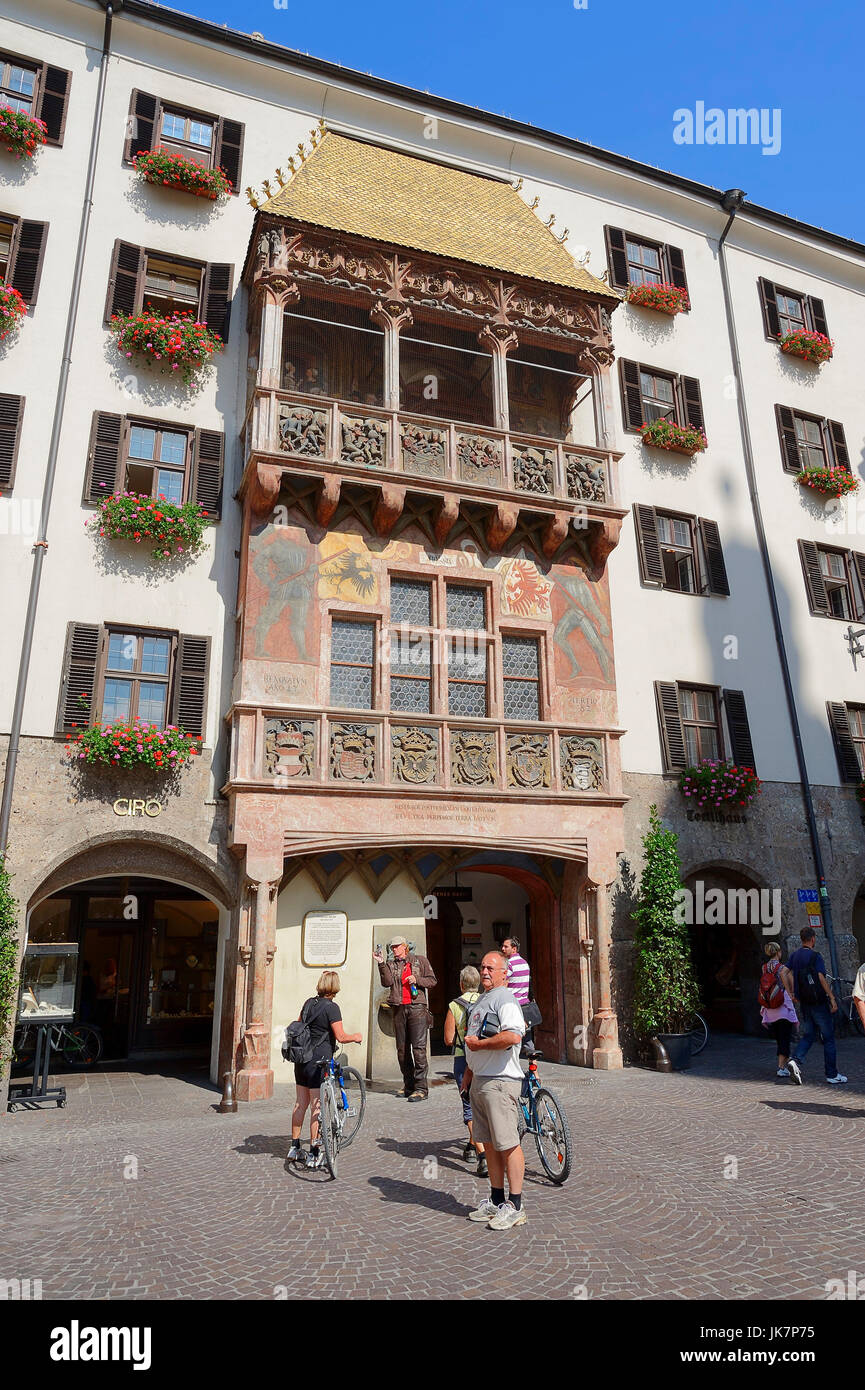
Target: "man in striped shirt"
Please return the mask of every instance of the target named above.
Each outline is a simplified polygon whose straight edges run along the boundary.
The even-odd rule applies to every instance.
[[[501,950],[507,959],[507,986],[513,993],[521,1007],[529,1002],[530,979],[530,968],[527,962],[519,953],[519,940],[513,937],[509,937],[502,942]]]

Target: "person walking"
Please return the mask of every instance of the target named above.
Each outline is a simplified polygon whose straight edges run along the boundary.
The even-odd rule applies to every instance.
[[[520,1096],[524,1079],[518,1058],[525,1027],[521,1009],[512,991],[506,987],[507,959],[498,949],[483,956],[480,972],[482,994],[470,1009],[465,1038],[468,1065],[463,1078],[463,1088],[471,1090],[475,1142],[483,1143],[488,1165],[491,1191],[490,1196],[468,1215],[470,1220],[487,1224],[490,1229],[505,1231],[526,1223],[527,1216],[522,1204],[522,1190],[525,1167],[519,1132]],[[505,1179],[509,1188],[509,1200],[505,1198]]]
[[[302,1007],[299,1019],[308,1025],[314,1058],[308,1064],[295,1064],[296,1100],[292,1118],[292,1142],[288,1155],[288,1162],[305,1163],[308,1169],[320,1168],[325,1160],[319,1146],[320,1089],[323,1077],[323,1064],[335,1054],[335,1043],[362,1043],[362,1034],[345,1034],[340,1007],[333,1002],[340,989],[340,978],[337,971],[327,970],[320,975],[316,988],[316,995],[308,999]],[[304,1116],[311,1106],[309,1156],[304,1155],[301,1139]]]
[[[824,1069],[827,1082],[832,1085],[847,1083],[847,1077],[838,1071],[834,1031],[834,1016],[838,1006],[826,977],[824,958],[815,950],[816,932],[807,927],[800,930],[801,945],[790,958],[789,967],[795,984],[794,999],[801,1007],[803,1022],[802,1030],[795,1051],[788,1064],[794,1084],[802,1085],[801,1065],[815,1040],[817,1028],[821,1034],[824,1051]]]
[[[781,946],[776,942],[768,942],[765,947],[766,963],[760,978],[759,997],[762,1024],[777,1043],[777,1077],[789,1078],[791,1073],[788,1067],[788,1060],[790,1056],[792,1031],[798,1020],[792,998],[794,991],[794,981],[789,969],[781,961]]]
[[[512,990],[519,1004],[523,1006],[529,1002],[530,992],[530,968],[527,961],[519,954],[520,942],[516,937],[508,937],[502,942],[501,951],[507,961],[507,987]]]
[[[467,1127],[468,1139],[463,1151],[463,1161],[468,1161],[473,1150],[477,1153],[478,1162],[477,1177],[486,1177],[488,1172],[483,1143],[474,1141],[471,1102],[469,1093],[463,1089],[463,1080],[467,1065],[465,1050],[465,1034],[470,1007],[479,999],[480,974],[474,966],[467,966],[461,971],[460,978],[461,995],[450,1002],[444,1023],[444,1041],[446,1046],[453,1047],[453,1073],[460,1093],[464,1123]]]
[[[438,983],[426,956],[410,954],[405,936],[397,935],[388,943],[394,961],[385,961],[379,946],[374,950],[373,957],[378,966],[381,983],[390,989],[389,1003],[393,1011],[397,1055],[404,1082],[403,1094],[413,1103],[428,1099],[428,1067],[427,1042],[431,1016],[428,1008],[427,991]]]

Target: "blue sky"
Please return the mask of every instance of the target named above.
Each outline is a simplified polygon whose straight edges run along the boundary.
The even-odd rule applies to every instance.
[[[569,0],[438,0],[427,4],[416,0],[333,0],[313,5],[281,0],[174,0],[174,7],[372,74],[542,126],[720,188],[741,186],[752,201],[860,241],[865,241],[865,202],[861,149],[865,124],[865,83],[862,72],[865,9],[859,0],[786,0],[717,0],[713,5],[677,0],[660,7],[630,0]],[[780,111],[780,120],[768,114],[764,144],[781,143],[776,154],[763,154],[760,143],[675,143],[674,112],[696,109],[699,101],[705,110],[739,108]]]

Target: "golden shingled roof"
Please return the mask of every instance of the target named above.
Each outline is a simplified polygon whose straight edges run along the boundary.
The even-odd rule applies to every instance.
[[[565,248],[520,197],[512,185],[327,131],[313,152],[282,190],[260,205],[262,211],[420,251],[609,298],[617,297],[610,287],[577,265]]]

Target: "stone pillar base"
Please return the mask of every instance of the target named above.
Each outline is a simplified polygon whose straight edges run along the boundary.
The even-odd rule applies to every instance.
[[[274,1072],[268,1068],[242,1070],[238,1072],[235,1079],[235,1098],[242,1101],[254,1101],[272,1098],[274,1087]]]
[[[592,1053],[592,1068],[599,1070],[617,1070],[623,1068],[623,1054],[620,1048],[617,1046],[611,1049],[595,1048]]]

